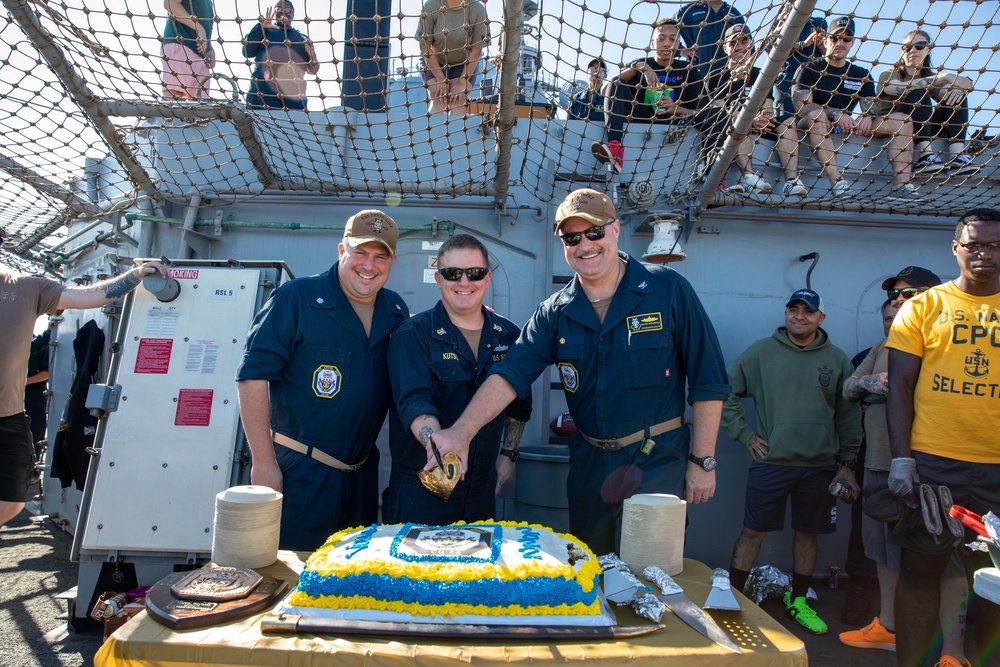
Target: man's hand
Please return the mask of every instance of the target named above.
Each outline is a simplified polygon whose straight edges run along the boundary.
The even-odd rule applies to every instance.
[[[914,487],[920,483],[916,468],[916,463],[913,458],[897,457],[891,460],[888,482],[888,486],[892,494],[902,499],[912,506],[915,506],[916,498]]]
[[[769,450],[768,442],[760,436],[754,433],[745,445],[753,459],[759,460],[765,458]]]
[[[841,466],[839,470],[833,479],[831,485],[839,482],[848,486],[852,491],[853,498],[856,499],[860,498],[860,494],[861,492],[857,482],[855,474],[852,468],[845,466]]]
[[[463,77],[459,77],[448,82],[448,99],[450,106],[455,107],[464,106],[468,100],[468,96],[472,88],[470,79]]]
[[[214,69],[216,62],[214,50],[210,46],[208,51],[205,55],[204,59],[207,69]]]
[[[432,101],[443,98],[449,93],[449,87],[448,82],[445,80],[432,79],[427,85],[428,95]]]
[[[157,273],[164,278],[168,277],[168,273],[166,268],[162,263],[155,261],[146,262],[133,269],[137,271],[140,279],[145,276]]]
[[[685,481],[686,494],[685,499],[688,503],[697,504],[709,501],[714,496],[716,485],[716,480],[715,471],[705,471],[700,465],[689,462],[687,469]]]
[[[274,458],[258,462],[255,458],[252,463],[250,479],[252,484],[270,487],[276,491],[281,492],[283,485],[283,475],[275,459]]]
[[[495,489],[495,494],[499,495],[502,487],[510,478],[515,468],[515,463],[506,456],[499,455],[496,462],[497,482]]]
[[[455,453],[459,458],[461,462],[461,479],[464,480],[467,469],[468,454],[471,438],[467,437],[460,433],[454,432],[454,428],[449,428],[434,433],[431,437],[439,452],[442,457],[449,452]],[[432,456],[423,469],[429,471],[437,466],[436,458]]]
[[[206,32],[202,24],[200,22],[195,24],[196,38],[196,51],[206,57],[210,49]]]
[[[270,6],[266,11],[265,15],[259,18],[259,23],[264,30],[275,27],[274,20],[274,9]]]
[[[656,115],[661,116],[672,115],[676,115],[677,109],[679,105],[668,95],[664,94],[657,98],[654,105]]]
[[[853,133],[858,136],[866,136],[864,137],[872,136],[872,117],[865,115],[863,115],[854,121]]]
[[[858,381],[868,394],[887,396],[889,389],[887,371],[875,374],[862,376]]]

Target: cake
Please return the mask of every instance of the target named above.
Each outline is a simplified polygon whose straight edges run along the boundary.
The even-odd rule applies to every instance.
[[[415,617],[442,616],[520,617],[531,616],[575,616],[598,615],[602,612],[598,594],[601,569],[593,553],[578,539],[532,524],[506,522],[481,522],[437,527],[417,524],[376,525],[337,532],[308,559],[298,585],[288,601],[292,606],[405,613]]]

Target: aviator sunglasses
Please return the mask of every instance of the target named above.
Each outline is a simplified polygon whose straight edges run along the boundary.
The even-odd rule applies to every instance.
[[[463,273],[467,276],[470,281],[477,282],[483,280],[489,271],[489,268],[479,267],[462,268],[454,267],[447,267],[438,269],[438,273],[446,280],[450,282],[457,282],[461,280]]]
[[[886,291],[889,300],[895,300],[900,295],[904,296],[903,297],[905,301],[927,290],[926,288],[906,287],[904,288],[891,288]]]
[[[836,35],[828,33],[824,36],[829,40],[835,42],[841,42],[847,44],[851,44],[854,40],[854,36],[846,35]]]
[[[569,247],[573,247],[580,244],[583,236],[592,241],[598,241],[604,238],[606,234],[606,227],[610,225],[613,221],[601,225],[597,225],[583,231],[577,232],[573,232],[560,235],[560,237],[565,246]]]
[[[903,51],[908,52],[915,49],[921,51],[928,49],[930,47],[930,43],[926,41],[919,41],[921,42],[909,43],[904,43],[901,47]]]

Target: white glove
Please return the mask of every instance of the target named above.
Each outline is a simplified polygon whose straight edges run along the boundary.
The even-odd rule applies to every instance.
[[[891,460],[888,482],[888,486],[893,495],[911,503],[915,500],[914,486],[920,483],[916,468],[916,463],[913,458],[897,457]]]

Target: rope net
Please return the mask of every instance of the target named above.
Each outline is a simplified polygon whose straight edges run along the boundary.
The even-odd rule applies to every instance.
[[[914,0],[903,2],[736,0],[723,14],[682,12],[686,3],[604,0],[495,0],[459,3],[460,22],[436,24],[433,3],[347,0],[296,0],[292,9],[219,0],[110,0],[96,6],[83,0],[2,0],[6,14],[0,26],[0,172],[0,222],[9,234],[0,261],[30,269],[64,233],[67,223],[128,210],[142,200],[188,204],[194,194],[234,202],[267,191],[353,193],[384,199],[492,197],[501,209],[523,197],[551,204],[571,186],[619,191],[622,213],[724,206],[949,215],[972,206],[1000,206],[996,129],[1000,5],[996,2]],[[847,48],[846,61],[869,70],[872,89],[860,84],[846,93],[853,119],[869,110],[876,133],[835,131],[841,112],[822,102],[811,131],[802,122],[823,95],[781,68],[788,58],[824,58],[824,40]],[[685,73],[679,86],[658,75],[654,22],[680,16],[673,68]],[[932,64],[878,77],[925,41]],[[784,103],[765,94],[784,83],[790,103],[790,131],[778,132]],[[176,22],[168,29],[168,7],[181,7],[206,35]],[[737,59],[724,44],[748,37],[753,51]],[[441,66],[423,72],[429,44]],[[750,63],[761,68],[757,85],[743,78]],[[729,95],[714,86],[719,72],[727,73]],[[454,49],[447,34],[462,34],[466,48]],[[745,35],[725,32],[734,23],[745,23]],[[808,20],[824,23],[816,38]],[[853,23],[837,28],[840,15]]]

